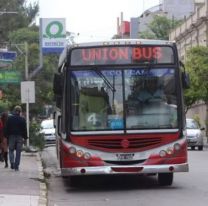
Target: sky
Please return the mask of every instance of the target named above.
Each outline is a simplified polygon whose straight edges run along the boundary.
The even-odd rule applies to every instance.
[[[84,41],[88,41],[109,39],[113,37],[116,33],[117,29],[117,17],[121,17],[121,12],[123,12],[123,20],[130,21],[130,17],[137,17],[142,14],[142,12],[154,6],[159,4],[160,0],[27,0],[30,2],[39,2],[39,7],[40,11],[39,14],[39,18],[66,18],[66,30],[74,33],[76,38],[75,40],[79,42]]]

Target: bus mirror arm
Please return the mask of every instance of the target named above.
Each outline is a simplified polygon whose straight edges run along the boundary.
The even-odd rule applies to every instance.
[[[188,73],[186,73],[185,66],[180,60],[180,65],[183,69],[182,74],[182,85],[184,89],[186,89],[190,88],[190,78]]]
[[[60,133],[61,129],[61,115],[59,115],[58,118],[58,128],[57,132],[59,136],[60,138],[61,136],[61,131]]]

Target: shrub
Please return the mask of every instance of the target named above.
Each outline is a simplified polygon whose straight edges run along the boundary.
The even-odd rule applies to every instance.
[[[30,145],[31,145],[40,149],[41,150],[43,150],[45,145],[45,142],[43,134],[40,133],[40,124],[35,121],[32,121],[30,125],[30,131],[29,135]]]

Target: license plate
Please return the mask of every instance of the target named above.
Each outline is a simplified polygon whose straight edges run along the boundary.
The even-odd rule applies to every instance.
[[[188,143],[191,143],[196,141],[193,139],[188,139]]]
[[[127,153],[123,154],[124,153],[120,154],[116,154],[117,159],[122,161],[123,160],[132,160],[134,156],[134,153]]]

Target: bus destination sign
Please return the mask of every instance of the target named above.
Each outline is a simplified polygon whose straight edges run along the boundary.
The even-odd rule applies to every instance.
[[[174,60],[173,56],[174,56],[172,48],[167,46],[143,46],[131,47],[120,46],[116,47],[110,47],[88,48],[84,48],[76,49],[72,50],[71,59],[71,64],[72,66],[81,65],[90,65],[121,64],[142,64],[150,62],[150,63],[161,64],[161,63],[165,64],[173,64]]]

